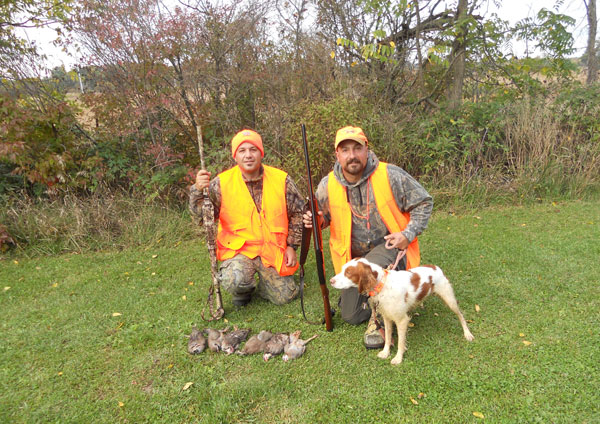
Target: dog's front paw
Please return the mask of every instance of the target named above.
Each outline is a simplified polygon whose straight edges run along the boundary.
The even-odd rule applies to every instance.
[[[389,356],[389,350],[385,350],[380,351],[377,356],[382,359],[387,359]]]
[[[391,364],[393,365],[397,365],[401,363],[403,359],[403,356],[399,355],[398,355],[392,359]]]

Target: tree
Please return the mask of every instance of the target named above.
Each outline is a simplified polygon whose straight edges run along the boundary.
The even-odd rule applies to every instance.
[[[22,74],[18,70],[21,55],[38,55],[35,46],[20,38],[14,31],[18,28],[33,28],[52,25],[58,23],[65,24],[71,7],[72,0],[5,0],[0,3],[0,78],[17,78]],[[57,26],[57,33],[61,34],[61,29]]]
[[[588,39],[586,52],[587,56],[587,69],[588,67],[586,83],[589,84],[596,82],[598,70],[598,60],[596,52],[597,17],[596,10],[596,0],[583,0],[586,7],[588,24]]]
[[[464,81],[465,71],[467,36],[467,28],[466,21],[468,13],[467,9],[468,5],[468,0],[459,0],[456,15],[455,31],[456,33],[449,58],[450,62],[448,98],[449,107],[456,110],[462,103],[463,85]]]

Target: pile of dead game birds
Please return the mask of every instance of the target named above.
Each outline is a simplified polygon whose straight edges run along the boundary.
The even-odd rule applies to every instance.
[[[229,355],[235,353],[239,355],[249,355],[263,353],[263,359],[266,361],[283,353],[282,359],[286,362],[300,357],[305,351],[307,343],[317,337],[317,334],[305,340],[300,339],[301,330],[290,333],[274,333],[264,330],[246,340],[252,329],[241,329],[235,328],[229,332],[229,328],[221,330],[206,328],[201,330],[194,327],[188,342],[188,353],[193,354],[200,354],[207,348],[213,352],[223,352]],[[240,350],[241,343],[246,342]]]

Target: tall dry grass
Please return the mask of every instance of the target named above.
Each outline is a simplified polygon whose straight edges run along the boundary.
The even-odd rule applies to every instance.
[[[78,252],[108,249],[122,249],[132,246],[165,245],[191,239],[197,235],[185,205],[162,205],[158,203],[149,203],[122,193],[106,193],[84,198],[73,195],[67,195],[61,198],[52,200],[45,199],[15,198],[8,199],[8,204],[0,212],[0,221],[4,224],[20,250],[28,254],[55,254],[65,252]]]
[[[548,194],[578,197],[583,195],[587,192],[597,190],[599,185],[598,178],[600,174],[600,145],[584,138],[581,134],[575,133],[571,127],[567,127],[543,104],[522,101],[514,105],[510,119],[505,119],[505,145],[507,172],[512,176],[524,195],[532,194],[539,197]]]

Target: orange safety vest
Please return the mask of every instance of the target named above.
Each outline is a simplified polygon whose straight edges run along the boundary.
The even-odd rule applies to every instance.
[[[252,259],[259,255],[265,267],[274,267],[281,276],[293,275],[298,267],[298,263],[293,267],[287,267],[284,262],[284,254],[287,247],[288,225],[287,206],[285,192],[285,184],[287,173],[275,168],[264,165],[263,188],[261,212],[259,213],[244,181],[239,165],[219,174],[220,185],[222,196],[218,227],[217,242],[217,258],[222,261],[233,257],[238,254],[242,254]]]
[[[331,219],[330,228],[330,249],[335,272],[339,273],[343,265],[351,259],[351,240],[352,220],[350,206],[347,199],[346,188],[335,177],[330,171],[328,182],[328,194]],[[392,192],[388,177],[387,163],[380,162],[377,168],[370,178],[377,208],[382,219],[390,233],[399,232],[405,229],[410,219],[410,214],[399,210]],[[418,239],[416,237],[408,246],[406,255],[407,259],[407,269],[418,266],[420,262]]]

